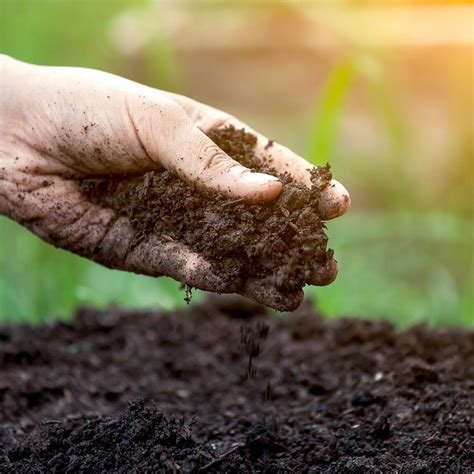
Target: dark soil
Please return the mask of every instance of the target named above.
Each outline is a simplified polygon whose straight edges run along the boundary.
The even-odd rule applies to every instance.
[[[137,232],[135,244],[152,233],[166,240],[178,241],[204,256],[213,266],[215,272],[228,282],[245,281],[249,278],[266,279],[284,295],[291,295],[306,284],[330,280],[327,267],[328,260],[332,258],[334,252],[327,248],[327,238],[324,232],[325,227],[318,214],[317,209],[320,192],[327,187],[331,178],[329,166],[317,168],[312,172],[312,190],[294,182],[288,174],[280,175],[269,164],[257,159],[253,151],[257,137],[232,127],[210,131],[209,137],[224,151],[243,165],[257,171],[279,176],[284,185],[281,195],[269,204],[251,204],[238,200],[230,200],[215,193],[201,194],[168,171],[152,171],[138,176],[115,176],[87,179],[82,182],[81,191],[88,199],[97,204],[117,210],[120,214],[128,217]]]
[[[306,304],[289,316],[267,315],[264,309],[246,300],[229,297],[217,297],[190,310],[164,314],[137,311],[81,309],[76,314],[71,326],[59,323],[42,328],[14,327],[0,329],[0,472],[213,472],[432,473],[470,473],[474,468],[473,438],[474,434],[474,332],[457,329],[428,329],[421,325],[398,333],[389,323],[348,320],[326,323]]]

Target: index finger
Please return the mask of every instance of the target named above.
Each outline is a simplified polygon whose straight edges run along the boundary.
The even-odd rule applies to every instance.
[[[311,170],[316,167],[286,147],[269,139],[233,117],[222,126],[232,125],[239,129],[243,129],[257,137],[257,142],[254,151],[256,156],[265,163],[273,168],[280,174],[287,172],[291,175],[296,182],[303,184],[308,187],[312,187],[311,174]],[[319,200],[318,207],[321,217],[325,220],[333,219],[342,215],[347,211],[350,206],[351,201],[349,193],[341,183],[336,180],[331,180],[329,184],[321,193]]]

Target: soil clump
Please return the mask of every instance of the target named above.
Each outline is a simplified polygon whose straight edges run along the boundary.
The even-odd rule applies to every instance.
[[[328,265],[333,256],[333,250],[327,248],[328,239],[325,233],[325,226],[318,213],[318,202],[321,191],[329,185],[331,174],[329,165],[312,170],[312,189],[294,182],[290,175],[277,173],[270,163],[263,162],[256,157],[254,151],[256,136],[230,126],[223,129],[212,130],[208,135],[221,149],[241,164],[255,171],[278,176],[283,184],[283,191],[276,200],[263,204],[250,204],[241,199],[230,200],[219,194],[198,192],[169,171],[151,171],[141,175],[111,176],[85,179],[81,183],[80,190],[88,199],[96,204],[116,210],[119,215],[127,216],[136,232],[134,246],[151,234],[159,236],[163,240],[180,242],[201,255],[212,264],[214,272],[226,281],[243,283],[249,279],[262,279],[284,295],[290,295],[307,284],[330,280]]]

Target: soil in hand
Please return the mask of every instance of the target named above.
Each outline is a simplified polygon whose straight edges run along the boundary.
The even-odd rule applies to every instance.
[[[320,192],[327,187],[331,178],[329,166],[316,168],[312,172],[312,189],[294,182],[288,174],[279,175],[270,163],[264,163],[254,155],[256,137],[242,130],[228,127],[211,131],[208,136],[224,151],[243,165],[253,170],[279,176],[284,186],[281,195],[272,202],[264,204],[250,204],[240,200],[230,200],[216,193],[200,193],[168,171],[151,171],[137,176],[115,176],[87,179],[81,182],[81,191],[91,202],[114,209],[120,214],[128,217],[136,231],[135,245],[151,234],[158,235],[161,239],[181,242],[191,249],[204,256],[213,266],[214,271],[227,281],[244,283],[247,279],[263,279],[284,295],[290,295],[307,284],[329,282],[333,277],[327,263],[332,259],[333,251],[327,248],[328,239],[324,231],[325,227],[317,211]]]
[[[462,473],[474,470],[473,434],[474,332],[457,329],[428,329],[422,325],[398,332],[388,323],[345,319],[327,324],[307,303],[289,316],[267,315],[265,309],[242,298],[216,297],[187,311],[169,313],[84,309],[78,310],[71,326],[59,323],[42,328],[14,327],[0,329],[0,472],[276,472],[367,473],[390,472],[415,473]],[[253,374],[249,378],[249,357]]]

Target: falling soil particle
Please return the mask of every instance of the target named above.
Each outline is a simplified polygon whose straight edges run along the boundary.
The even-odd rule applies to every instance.
[[[243,350],[248,356],[248,360],[247,377],[254,377],[256,374],[253,364],[253,359],[259,355],[261,351],[261,345],[268,335],[269,326],[259,321],[255,327],[248,324],[243,324],[240,328],[240,343]]]
[[[267,314],[265,308],[238,297],[215,297],[186,311],[163,313],[128,311],[113,308],[103,311],[88,308],[78,309],[71,325],[60,323],[37,328],[17,327],[0,328],[0,472],[218,472],[427,473],[470,473],[474,468],[474,414],[472,394],[474,390],[474,332],[457,329],[428,329],[422,325],[398,332],[389,323],[358,320],[325,321],[306,303],[285,318]],[[253,377],[248,377],[248,354],[253,354]]]
[[[323,282],[332,280],[332,272],[328,263],[333,258],[333,251],[327,248],[327,238],[324,231],[325,227],[318,213],[318,202],[321,191],[327,187],[331,178],[329,166],[316,168],[311,171],[313,185],[311,189],[294,182],[289,174],[279,174],[270,166],[256,157],[253,151],[257,140],[255,136],[232,127],[210,131],[209,137],[224,151],[243,165],[253,170],[278,176],[283,184],[283,191],[275,201],[263,204],[250,204],[241,199],[230,200],[217,193],[200,193],[168,171],[151,171],[141,175],[113,176],[86,179],[81,182],[80,191],[92,202],[113,209],[129,218],[136,232],[135,245],[151,234],[159,236],[163,240],[180,242],[202,255],[212,264],[214,272],[226,281],[243,283],[249,279],[263,279],[284,295],[290,295],[305,285],[316,281]]]

